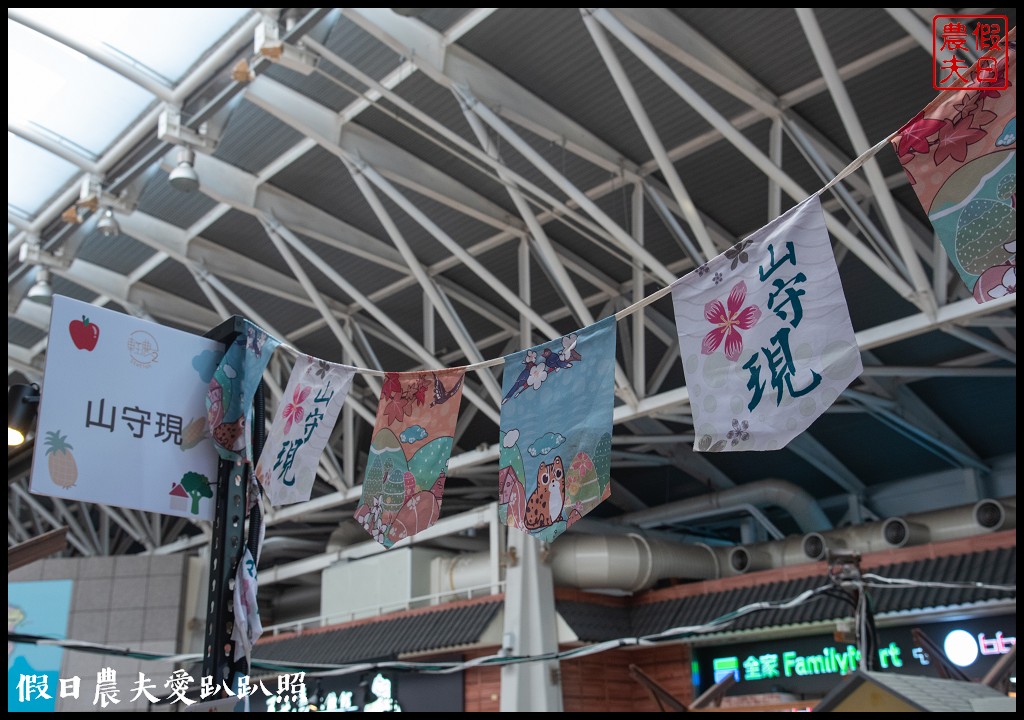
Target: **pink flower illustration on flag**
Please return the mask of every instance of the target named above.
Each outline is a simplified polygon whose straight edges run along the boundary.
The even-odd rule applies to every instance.
[[[743,349],[743,340],[739,330],[750,330],[761,317],[761,310],[755,305],[743,306],[747,291],[745,282],[741,281],[734,286],[727,299],[727,307],[723,306],[720,300],[716,299],[706,303],[704,311],[705,320],[716,326],[705,335],[702,344],[702,354],[709,355],[713,353],[724,343],[724,353],[727,359],[734,362],[739,359]]]
[[[288,403],[282,411],[282,415],[285,420],[284,433],[288,434],[293,424],[302,422],[304,415],[304,409],[302,405],[308,397],[311,391],[311,386],[298,386],[294,389],[292,402]]]

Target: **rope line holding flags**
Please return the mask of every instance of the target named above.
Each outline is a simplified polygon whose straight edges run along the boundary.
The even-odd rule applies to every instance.
[[[847,177],[862,167],[865,162],[891,143],[900,131],[896,131],[877,143],[851,162],[828,183],[812,195],[820,196]],[[671,293],[673,287],[669,285],[655,291],[612,315],[617,322],[623,320]],[[506,357],[498,357],[456,367],[466,372],[482,370],[503,365]],[[386,377],[389,373],[383,370],[347,365],[356,374],[382,378]],[[282,341],[278,348],[288,351],[297,356],[306,356],[307,354],[289,343]],[[273,224],[264,224],[267,231],[273,231]],[[743,240],[736,244],[742,244]]]
[[[505,365],[500,393],[498,511],[503,524],[550,541],[608,497],[616,369],[616,323],[670,294],[694,426],[694,452],[766,451],[783,448],[825,412],[864,370],[820,197],[890,144],[896,151],[958,270],[969,283],[985,277],[984,292],[972,287],[978,302],[1015,292],[1015,240],[1003,236],[1015,229],[1015,133],[961,128],[968,120],[997,129],[1015,123],[1015,106],[1004,91],[953,91],[857,157],[822,188],[720,254],[627,307],[592,324],[529,349],[452,368],[423,368],[408,372],[388,372],[319,360],[283,342],[279,346],[299,356],[271,427],[273,457],[262,458],[256,474],[274,505],[309,500],[319,457],[355,374],[383,378],[362,499],[354,515],[368,534],[385,547],[432,526],[439,517],[465,374]],[[1015,28],[1008,34],[1009,51],[1001,69],[1009,85],[1015,81]],[[976,160],[978,171],[948,187],[942,177]],[[286,231],[272,215],[260,218],[265,231],[275,236]],[[330,397],[315,376],[336,379]],[[278,341],[257,328],[256,339],[265,338],[270,353]],[[926,160],[939,168],[926,174],[919,166]]]

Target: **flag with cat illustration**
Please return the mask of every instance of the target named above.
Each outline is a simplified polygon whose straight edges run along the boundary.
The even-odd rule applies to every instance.
[[[967,76],[971,85],[955,91],[944,91],[896,134],[892,143],[907,176],[952,264],[979,304],[1016,292],[1016,27],[1006,37],[977,62]]]
[[[503,523],[543,540],[551,541],[610,495],[610,475],[616,343],[615,318],[610,317],[556,340],[505,357],[500,421],[499,516]]]
[[[386,548],[433,525],[438,519],[445,485],[447,465],[454,443],[454,432],[461,400],[465,368],[385,374],[360,500],[354,516],[374,539]]]
[[[679,344],[695,431],[694,450],[711,452],[779,449],[810,426],[862,371],[862,362],[819,198],[815,194],[712,260],[671,285]]]
[[[351,386],[355,368],[329,362],[306,355],[300,355],[295,363],[270,427],[269,433],[256,468],[256,477],[264,489],[271,504],[275,506],[306,501],[310,499],[321,455],[327,445]]]

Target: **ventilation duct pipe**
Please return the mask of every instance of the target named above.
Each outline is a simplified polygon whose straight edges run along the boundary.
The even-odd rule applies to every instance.
[[[727,574],[736,575],[773,568],[775,562],[772,553],[765,549],[758,549],[751,547],[737,546],[730,549],[727,559]]]
[[[736,575],[790,565],[809,562],[803,547],[804,536],[794,535],[783,539],[748,545],[736,546],[731,549],[726,565],[726,574],[731,575]]]
[[[829,550],[849,550],[860,553],[873,552],[912,545],[958,539],[1015,527],[1015,499],[1002,500],[984,499],[975,504],[912,515],[822,532],[813,532],[800,537],[733,548],[729,556],[726,572],[736,574],[757,570],[825,560]]]
[[[701,544],[685,544],[643,537],[637,534],[600,536],[596,535],[568,534],[559,537],[551,546],[551,565],[555,585],[590,590],[617,590],[633,592],[648,589],[663,579],[713,579],[722,576],[731,547],[714,548]],[[487,553],[473,553],[433,561],[439,564],[435,571],[435,592],[444,593],[484,585],[490,582],[489,557]]]
[[[619,589],[634,592],[650,588],[659,580],[671,578],[688,579],[710,579],[719,577],[721,561],[713,549],[705,545],[687,545],[646,538],[636,534],[623,536],[564,535],[552,545],[552,567],[555,584],[582,589]]]
[[[877,522],[821,533],[810,533],[803,538],[804,553],[809,560],[824,560],[829,549],[847,549],[863,553],[889,549],[914,544],[958,539],[1015,526],[1015,510],[1012,504],[986,498],[974,504],[914,515],[908,518],[896,517]]]
[[[773,506],[781,507],[791,515],[804,533],[832,529],[832,524],[813,497],[793,483],[778,479],[765,479],[729,489],[671,503],[650,509],[625,514],[613,521],[618,523],[634,525],[643,528],[683,521],[698,517],[705,517],[710,514],[742,509],[743,505],[752,505],[756,507]]]
[[[931,538],[931,533],[927,525],[900,517],[893,517],[885,520],[880,531],[886,543],[895,548],[923,544],[929,542]]]
[[[911,516],[912,521],[928,527],[930,543],[1015,528],[1015,498],[999,499],[984,499],[974,504],[923,513]]]

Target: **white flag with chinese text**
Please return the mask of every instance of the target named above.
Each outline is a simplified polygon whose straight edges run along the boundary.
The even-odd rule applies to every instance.
[[[272,422],[269,434],[256,468],[256,475],[273,506],[302,502],[310,498],[320,456],[328,442],[352,383],[355,369],[304,355],[298,357]]]
[[[689,393],[695,431],[695,451],[778,450],[811,425],[862,371],[862,364],[818,196],[814,195],[671,286],[684,373]]]

